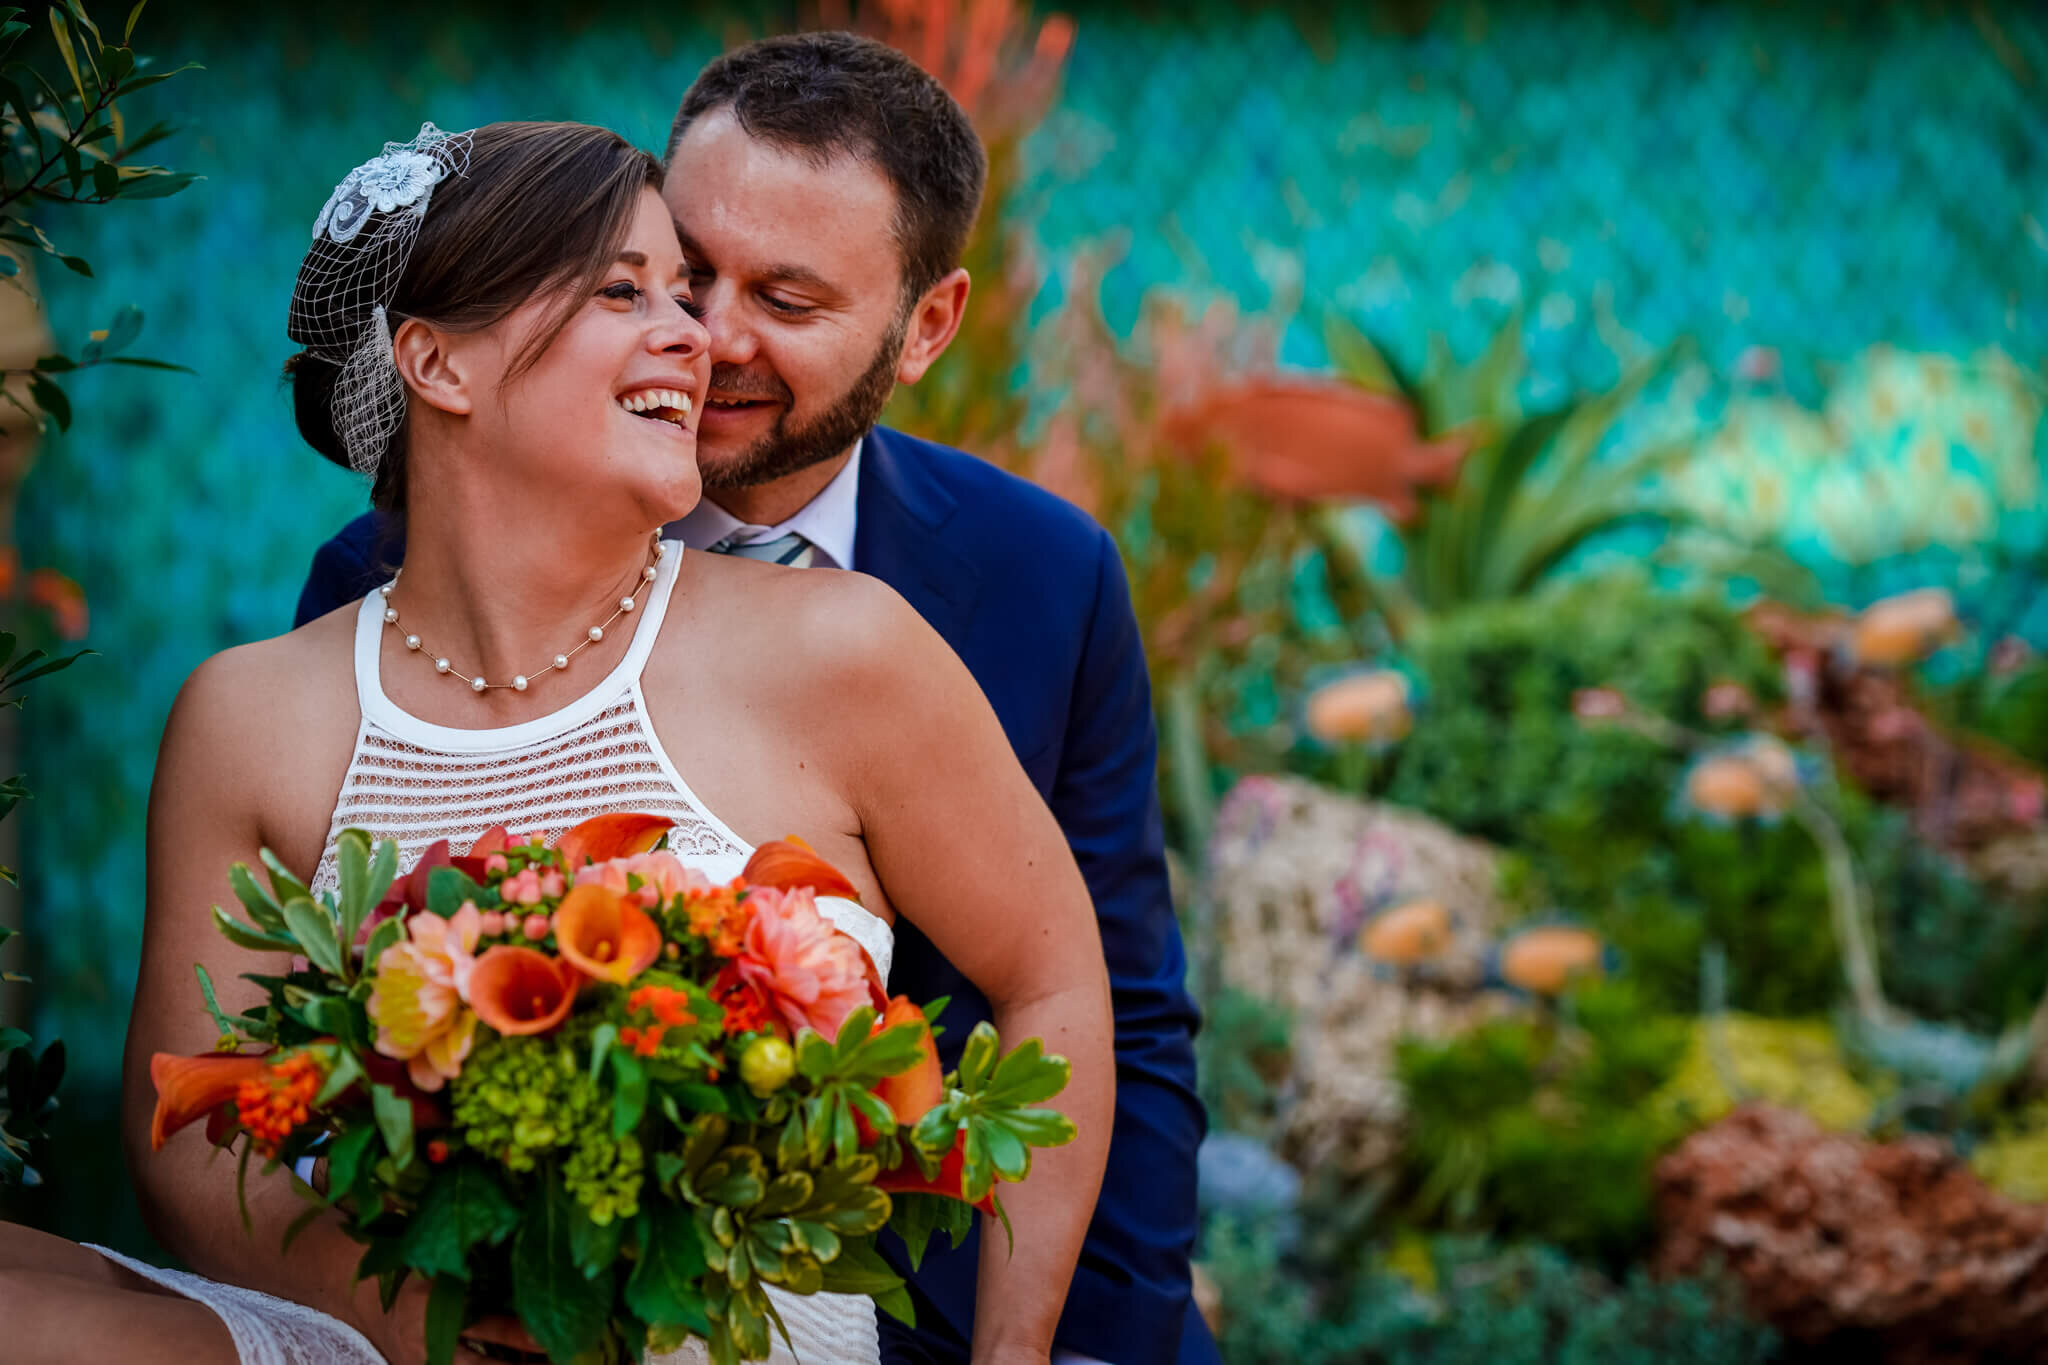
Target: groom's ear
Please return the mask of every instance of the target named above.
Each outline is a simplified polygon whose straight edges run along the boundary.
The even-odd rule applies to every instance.
[[[467,367],[452,344],[457,338],[443,334],[419,319],[409,318],[402,323],[393,337],[396,365],[407,386],[427,403],[451,414],[468,415],[474,409],[471,387],[466,381]]]
[[[958,332],[970,290],[970,277],[965,268],[956,268],[923,294],[914,306],[906,331],[906,340],[896,377],[901,384],[915,383],[943,353]]]

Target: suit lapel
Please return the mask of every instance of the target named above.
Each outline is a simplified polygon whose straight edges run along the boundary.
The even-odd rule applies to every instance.
[[[945,531],[957,507],[952,497],[934,478],[916,441],[879,426],[870,432],[862,450],[855,541],[855,568],[885,581],[911,604],[941,636],[952,643],[965,625],[980,585],[974,564],[951,545]]]

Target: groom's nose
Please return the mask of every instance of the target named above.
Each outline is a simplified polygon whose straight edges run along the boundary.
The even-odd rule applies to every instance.
[[[735,299],[729,291],[714,288],[705,301],[701,320],[708,336],[707,351],[713,365],[745,365],[751,363],[759,351],[758,337],[751,327],[747,326]]]

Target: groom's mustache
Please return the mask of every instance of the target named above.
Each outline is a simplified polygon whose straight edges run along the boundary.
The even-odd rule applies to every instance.
[[[709,395],[724,401],[764,401],[790,403],[793,396],[783,382],[771,375],[765,376],[736,366],[714,365],[710,376]]]

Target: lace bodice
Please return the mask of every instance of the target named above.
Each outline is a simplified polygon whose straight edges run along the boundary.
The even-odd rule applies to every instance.
[[[640,612],[627,654],[593,689],[551,714],[509,728],[467,729],[431,724],[398,708],[381,688],[382,596],[374,589],[361,603],[356,630],[355,667],[361,719],[353,754],[331,818],[323,855],[311,884],[315,893],[337,886],[334,844],[342,829],[355,828],[398,842],[401,869],[409,869],[428,846],[444,838],[458,855],[486,830],[500,823],[516,834],[538,833],[549,843],[583,819],[606,812],[643,811],[673,820],[668,844],[684,862],[721,881],[739,874],[753,848],[700,803],[660,743],[641,688],[640,678],[665,616],[683,552],[680,542],[670,541]],[[851,901],[824,898],[819,909],[865,947],[886,981],[894,939],[886,924]]]

